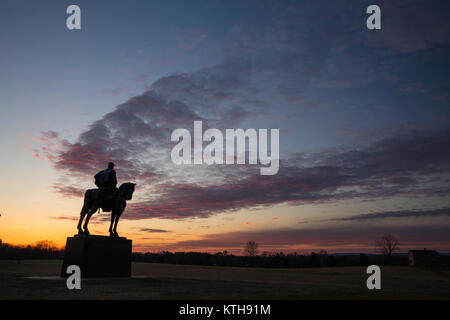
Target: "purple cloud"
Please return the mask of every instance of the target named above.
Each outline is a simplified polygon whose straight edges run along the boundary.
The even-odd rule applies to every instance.
[[[384,32],[369,39],[359,14],[361,6],[343,2],[330,4],[327,0],[323,5],[305,4],[307,11],[295,6],[278,11],[276,16],[265,24],[235,26],[231,31],[227,57],[222,63],[193,72],[164,77],[153,83],[148,91],[123,103],[94,123],[74,141],[67,141],[54,132],[44,132],[41,138],[45,144],[37,155],[47,157],[65,179],[54,187],[57,192],[66,195],[78,195],[93,175],[110,161],[115,161],[119,182],[132,181],[137,183],[136,195],[123,217],[130,219],[207,217],[216,213],[285,203],[298,205],[345,199],[372,199],[397,195],[416,196],[440,196],[449,194],[450,154],[450,133],[448,129],[423,130],[391,135],[365,146],[343,149],[335,148],[319,152],[299,153],[297,140],[304,137],[283,127],[285,121],[292,121],[302,113],[323,111],[316,117],[306,118],[303,123],[312,126],[317,133],[327,130],[335,114],[343,118],[352,116],[356,107],[365,107],[364,102],[352,97],[358,94],[356,89],[385,78],[396,60],[388,60],[389,52],[411,52],[432,48],[449,41],[444,31],[430,37],[428,28],[425,36],[412,34],[399,45],[394,40],[402,37],[405,30],[395,29],[391,34]],[[193,120],[202,120],[205,126],[219,129],[245,127],[280,127],[286,138],[281,137],[281,165],[278,175],[263,178],[252,166],[207,166],[175,167],[170,160],[170,133],[177,128],[192,128]],[[405,12],[386,2],[381,7],[410,15],[425,12],[424,24],[439,9],[435,0],[429,9],[415,1],[402,2]],[[344,90],[350,98],[339,103],[332,100],[336,90]],[[203,29],[191,35],[199,46],[206,38],[207,31]],[[145,82],[146,76],[138,72],[127,73],[141,83]],[[313,29],[308,23],[312,15],[320,22]],[[339,108],[347,104],[356,106],[352,110]],[[330,101],[324,100],[325,92],[331,95]],[[385,25],[396,24],[387,17]],[[442,25],[445,31],[449,23],[444,20]],[[399,76],[391,73],[392,80]],[[404,85],[396,80],[395,85]]]
[[[312,221],[301,221],[302,225],[309,222],[319,222],[342,221],[361,221],[374,220],[387,219],[398,218],[425,217],[429,218],[436,217],[450,217],[450,208],[445,208],[426,210],[409,210],[389,211],[377,212],[357,215],[346,217],[331,219]]]

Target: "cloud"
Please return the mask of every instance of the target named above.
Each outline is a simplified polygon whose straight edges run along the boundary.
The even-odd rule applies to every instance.
[[[95,216],[96,219],[91,219],[89,222],[90,225],[95,224],[93,225],[97,225],[105,223],[109,223],[110,217],[106,216],[108,215],[104,215],[99,218],[98,218]],[[56,220],[60,220],[79,221],[79,217],[69,216],[50,216],[49,219]]]
[[[171,231],[160,229],[143,228],[139,228],[139,232],[140,231],[144,233],[164,233],[171,232]]]
[[[187,167],[182,174],[163,156],[167,149],[159,132],[153,132],[151,126],[143,123],[133,126],[133,119],[145,110],[144,105],[132,103],[135,114],[128,111],[116,113],[106,115],[104,123],[97,123],[88,131],[81,135],[81,141],[70,145],[68,149],[53,158],[55,167],[66,170],[70,173],[92,174],[111,159],[118,163],[121,180],[139,180],[148,194],[141,194],[138,202],[131,203],[124,218],[129,219],[164,218],[171,219],[195,217],[207,217],[216,213],[285,203],[298,205],[344,199],[390,197],[395,195],[424,196],[449,195],[448,185],[450,170],[450,149],[442,146],[450,146],[450,130],[417,131],[385,138],[364,148],[352,150],[329,150],[311,154],[297,154],[290,158],[282,159],[279,174],[272,176],[261,176],[255,169],[248,166],[216,166],[204,168]],[[163,157],[159,167],[151,162],[145,163],[145,154],[150,154],[158,144]],[[103,138],[111,120],[116,126],[114,135],[121,132],[122,136],[110,139]],[[69,186],[54,187],[60,193],[67,195],[79,194],[81,190]],[[152,120],[165,119],[166,115],[153,115]],[[141,151],[143,159],[135,158]],[[158,158],[148,156],[157,163]],[[152,98],[141,98],[140,102],[144,101]],[[211,174],[217,175],[215,180]]]
[[[410,210],[388,211],[378,212],[372,213],[362,214],[346,217],[331,219],[312,221],[309,222],[318,222],[341,221],[357,221],[376,220],[396,218],[424,217],[446,217],[450,216],[450,208],[445,207],[445,208],[436,209],[428,210]],[[306,223],[303,220],[302,223]]]
[[[62,186],[58,185],[53,185],[52,187],[55,191],[55,192],[67,197],[82,197],[84,194],[85,190],[81,188],[74,186],[66,185]]]
[[[60,220],[65,220],[78,221],[79,219],[78,217],[74,217],[62,216],[50,216],[49,219]]]
[[[335,113],[338,121],[351,116],[338,108],[352,100],[358,88],[385,77],[390,63],[382,63],[389,55],[386,50],[409,52],[433,47],[447,41],[443,32],[430,40],[426,37],[392,48],[395,43],[387,38],[389,32],[380,32],[380,40],[369,41],[360,18],[365,9],[345,2],[318,1],[276,9],[277,14],[263,24],[240,25],[231,31],[227,58],[216,65],[189,73],[169,75],[154,82],[145,93],[130,99],[91,124],[75,141],[67,141],[54,132],[42,132],[43,146],[37,155],[48,159],[65,179],[54,187],[55,191],[66,196],[81,195],[80,181],[92,181],[92,176],[110,161],[115,161],[119,182],[132,181],[137,183],[136,193],[123,218],[130,219],[207,217],[217,213],[282,204],[298,205],[346,199],[375,199],[398,195],[415,196],[437,196],[449,194],[450,156],[450,129],[425,130],[396,133],[365,146],[327,148],[318,152],[302,153],[297,140],[304,138],[299,130],[282,138],[280,171],[276,176],[260,176],[257,168],[245,165],[225,166],[174,166],[170,159],[172,131],[178,128],[192,128],[194,120],[202,120],[205,128],[278,127],[285,130],[285,121],[292,121],[292,107],[298,112],[310,112],[313,104],[316,117],[306,118],[304,125],[314,125],[313,139],[327,129]],[[192,34],[198,46],[206,39],[207,31],[202,29]],[[337,89],[351,97],[340,104],[333,101]],[[135,77],[137,82],[144,83],[147,76],[124,70],[125,74]],[[418,13],[423,6],[411,1],[413,6],[407,12]],[[424,9],[429,18],[437,9],[437,2],[433,2],[431,9]],[[398,113],[410,114],[409,105],[398,106]],[[369,107],[357,100],[356,106],[367,111]],[[294,140],[295,148],[290,147],[285,140]],[[315,17],[316,24],[311,24],[311,17]],[[399,12],[404,9],[400,7],[393,8]],[[391,36],[401,36],[403,31]]]
[[[450,151],[442,146],[450,144],[450,132],[445,130],[432,132],[416,132],[405,135],[386,138],[365,148],[357,150],[320,152],[316,154],[298,156],[291,159],[287,159],[277,175],[269,177],[246,173],[240,178],[227,179],[223,184],[204,186],[192,183],[159,185],[162,197],[130,205],[127,219],[140,219],[146,217],[170,218],[205,217],[215,213],[255,207],[287,203],[295,204],[320,203],[333,200],[363,198],[387,198],[395,195],[418,196],[432,196],[449,195],[448,181],[450,172]],[[301,161],[315,164],[309,166],[301,165]]]
[[[380,7],[382,11],[382,30],[388,30],[385,32],[378,32],[366,33],[367,37],[367,42],[369,46],[386,48],[396,53],[409,53],[417,51],[430,49],[450,42],[450,24],[446,13],[450,10],[450,2],[443,0],[431,0],[426,2],[418,0],[404,0],[396,1],[382,0],[377,3]]]

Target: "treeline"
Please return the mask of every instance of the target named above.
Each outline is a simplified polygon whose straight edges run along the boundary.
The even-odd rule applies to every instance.
[[[213,266],[255,267],[282,268],[297,268],[320,267],[349,266],[366,266],[371,264],[384,265],[407,265],[408,261],[407,256],[393,256],[388,259],[380,255],[367,255],[363,254],[357,255],[329,255],[325,252],[316,253],[312,252],[310,255],[298,254],[294,253],[286,254],[282,252],[276,253],[270,253],[257,256],[237,256],[230,254],[226,251],[213,254],[197,252],[178,252],[174,253],[166,251],[157,253],[133,253],[132,258],[134,262],[144,262]]]
[[[408,261],[407,256],[403,255],[393,255],[388,259],[382,255],[351,254],[347,255],[328,255],[326,251],[322,251],[318,253],[304,254],[291,253],[287,254],[282,252],[274,253],[264,253],[260,255],[246,256],[237,256],[225,251],[213,254],[200,252],[174,252],[165,251],[154,253],[132,253],[132,260],[135,262],[142,262],[195,265],[214,266],[247,267],[290,268],[324,267],[345,266],[366,266],[371,264],[382,265],[407,265]],[[33,245],[11,245],[0,242],[0,260],[50,259],[63,259],[64,255],[64,248],[58,248],[53,241],[42,240]]]
[[[37,244],[24,246],[18,245],[12,245],[0,242],[0,260],[13,260],[36,259],[62,259],[64,254],[64,249],[58,248],[54,242],[46,240],[45,240],[35,243]]]

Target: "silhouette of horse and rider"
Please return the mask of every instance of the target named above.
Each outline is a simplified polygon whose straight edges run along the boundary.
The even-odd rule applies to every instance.
[[[84,203],[81,212],[77,228],[78,230],[78,234],[85,234],[89,235],[88,224],[91,217],[96,211],[101,209],[106,212],[111,211],[111,220],[109,230],[110,236],[119,236],[117,232],[117,225],[121,215],[125,209],[127,200],[131,200],[136,184],[128,182],[123,184],[118,188],[116,188],[117,184],[116,173],[114,169],[114,163],[110,162],[107,167],[108,168],[97,173],[94,178],[98,189],[92,189],[86,190],[84,197]],[[83,227],[82,226],[83,220],[86,216]]]

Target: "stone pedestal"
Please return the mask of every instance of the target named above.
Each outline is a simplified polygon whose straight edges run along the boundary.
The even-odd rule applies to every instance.
[[[79,265],[82,277],[86,278],[105,277],[131,277],[131,263],[132,241],[122,237],[113,237],[93,235],[74,235],[76,236],[67,238],[63,264],[60,276],[65,277],[69,276],[66,272],[68,265]]]

